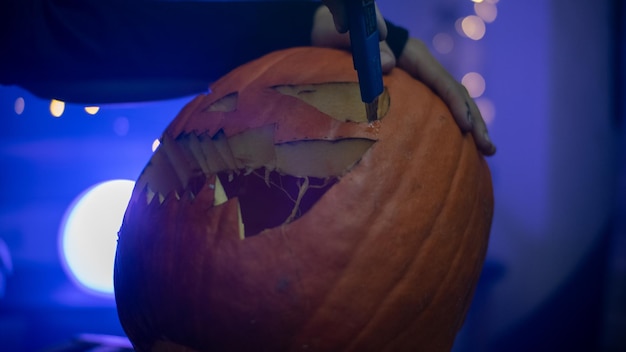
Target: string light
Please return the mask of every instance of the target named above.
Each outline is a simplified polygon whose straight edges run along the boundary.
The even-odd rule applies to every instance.
[[[461,29],[463,34],[469,38],[475,40],[479,40],[483,38],[486,31],[486,27],[484,22],[479,16],[473,15],[469,15],[461,20]]]
[[[483,119],[488,126],[491,125],[495,117],[496,112],[494,103],[489,99],[484,97],[475,100],[476,104],[478,108],[481,113]]]
[[[19,97],[15,100],[14,105],[14,110],[17,115],[21,115],[24,111],[25,107],[25,101],[23,97]]]
[[[434,49],[438,52],[442,54],[448,54],[453,50],[454,46],[454,42],[453,37],[446,33],[439,33],[434,36],[432,41]]]
[[[484,93],[486,86],[485,80],[484,80],[483,76],[476,72],[469,72],[463,76],[461,82],[466,88],[471,97],[474,98],[480,97]]]
[[[96,106],[89,106],[84,108],[84,110],[90,115],[94,115],[98,112],[100,108]]]
[[[488,23],[492,23],[496,19],[497,15],[497,8],[494,3],[486,2],[474,3],[474,11],[484,22]]]
[[[54,99],[52,99],[49,108],[51,114],[55,117],[61,117],[64,112],[65,108],[65,103],[62,101]]]
[[[455,23],[455,28],[458,34],[463,37],[478,41],[485,37],[487,24],[495,21],[498,13],[496,5],[500,0],[471,0],[473,4],[474,14],[459,18]],[[483,96],[486,89],[486,82],[483,76],[478,72],[469,72],[462,77],[461,82],[467,90],[469,95],[474,98],[477,105],[486,124],[490,125],[493,121],[495,117],[495,104],[489,99]],[[433,39],[433,46],[437,49]]]
[[[155,152],[156,150],[160,145],[160,141],[159,139],[155,139],[152,144],[151,150],[153,151],[151,152]]]

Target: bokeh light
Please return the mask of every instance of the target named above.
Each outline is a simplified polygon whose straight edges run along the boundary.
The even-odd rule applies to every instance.
[[[475,13],[486,23],[491,23],[496,20],[497,14],[497,8],[495,4],[490,2],[482,1],[484,2],[474,3],[474,9]]]
[[[98,112],[100,108],[96,106],[88,106],[83,109],[90,115],[94,115]]]
[[[65,108],[65,103],[62,101],[54,99],[52,99],[49,108],[51,115],[58,118],[62,116],[64,112]]]
[[[448,54],[453,50],[454,46],[454,42],[453,37],[446,33],[439,33],[434,36],[432,41],[433,47],[436,51],[442,54]]]
[[[479,110],[480,110],[483,119],[489,127],[494,121],[496,112],[494,103],[488,98],[483,97],[475,100],[475,101]]]
[[[14,105],[14,110],[17,115],[21,115],[24,111],[25,107],[25,101],[23,97],[19,97],[15,100]]]
[[[479,40],[483,38],[486,31],[486,27],[484,21],[479,17],[475,15],[471,15],[463,18],[460,23],[460,28],[462,32],[461,34],[471,39],[475,40]]]
[[[155,152],[156,150],[160,145],[160,141],[159,139],[155,139],[152,144],[151,148],[152,152]]]
[[[118,232],[122,222],[123,216],[133,190],[134,182],[129,180],[111,180],[96,185],[88,189],[76,198],[67,211],[60,229],[60,255],[66,272],[76,285],[88,292],[100,295],[109,296],[113,294],[113,271]]]
[[[468,91],[469,95],[473,98],[480,97],[484,92],[486,88],[486,84],[484,79],[482,75],[476,72],[470,72],[465,74],[461,80],[461,82],[465,87]]]

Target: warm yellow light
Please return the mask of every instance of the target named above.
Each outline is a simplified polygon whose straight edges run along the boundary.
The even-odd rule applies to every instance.
[[[49,109],[51,114],[55,117],[59,117],[63,114],[65,107],[65,103],[62,101],[54,99],[52,99],[50,105]]]
[[[451,52],[454,46],[454,42],[452,37],[446,33],[439,33],[434,36],[432,41],[434,49],[438,52],[442,54],[447,54]]]
[[[484,22],[489,23],[493,22],[497,16],[497,8],[495,4],[487,2],[474,3],[474,11]]]
[[[469,95],[473,98],[479,97],[484,93],[486,86],[483,76],[476,72],[469,72],[462,77],[461,83],[465,86],[468,91]]]
[[[155,139],[152,144],[152,148],[151,146],[152,152],[155,152],[157,148],[158,148],[160,144],[160,140],[159,139]]]
[[[99,110],[99,107],[95,106],[88,106],[84,108],[87,113],[91,115],[95,115]]]
[[[485,33],[486,29],[485,23],[483,21],[479,16],[471,15],[464,18],[461,22],[461,27],[464,34],[471,39],[478,40],[482,39]]]
[[[25,107],[25,101],[23,97],[19,97],[15,100],[14,105],[14,110],[17,115],[21,115],[24,111]]]
[[[471,0],[475,3],[481,3],[484,1],[482,0]]]

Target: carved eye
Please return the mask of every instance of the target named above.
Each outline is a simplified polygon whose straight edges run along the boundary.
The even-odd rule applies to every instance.
[[[205,112],[231,112],[236,110],[237,106],[238,99],[238,95],[237,91],[232,93],[228,94],[209,105],[205,110]]]
[[[350,121],[362,123],[368,121],[363,103],[360,99],[360,89],[358,83],[354,82],[333,82],[329,83],[304,85],[283,85],[272,87],[282,94],[297,98],[310,105],[316,108],[327,115],[339,121],[345,122]],[[378,113],[378,120],[382,119],[388,113],[390,100],[386,87],[379,98]]]

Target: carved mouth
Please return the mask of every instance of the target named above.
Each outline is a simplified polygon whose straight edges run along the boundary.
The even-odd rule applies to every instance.
[[[236,199],[238,203],[240,238],[254,236],[268,229],[288,224],[302,216],[345,174],[353,168],[376,140],[365,138],[342,138],[334,140],[307,139],[281,143],[277,143],[275,138],[276,124],[257,127],[232,136],[226,136],[222,129],[213,135],[206,134],[183,133],[175,138],[166,133],[162,137],[161,144],[137,181],[136,189],[146,190],[147,203],[158,201],[162,203],[166,197],[172,196],[181,201],[192,201],[205,186],[214,189],[214,206],[219,206],[229,200]],[[362,102],[358,98],[358,85],[349,83],[297,86],[281,86],[272,88],[281,93],[301,100],[323,112],[328,116],[346,123],[359,122],[367,123]],[[238,94],[229,94],[210,105],[205,111],[236,111]],[[388,94],[379,111],[382,118],[389,107]],[[344,94],[346,98],[337,103],[330,95]]]

